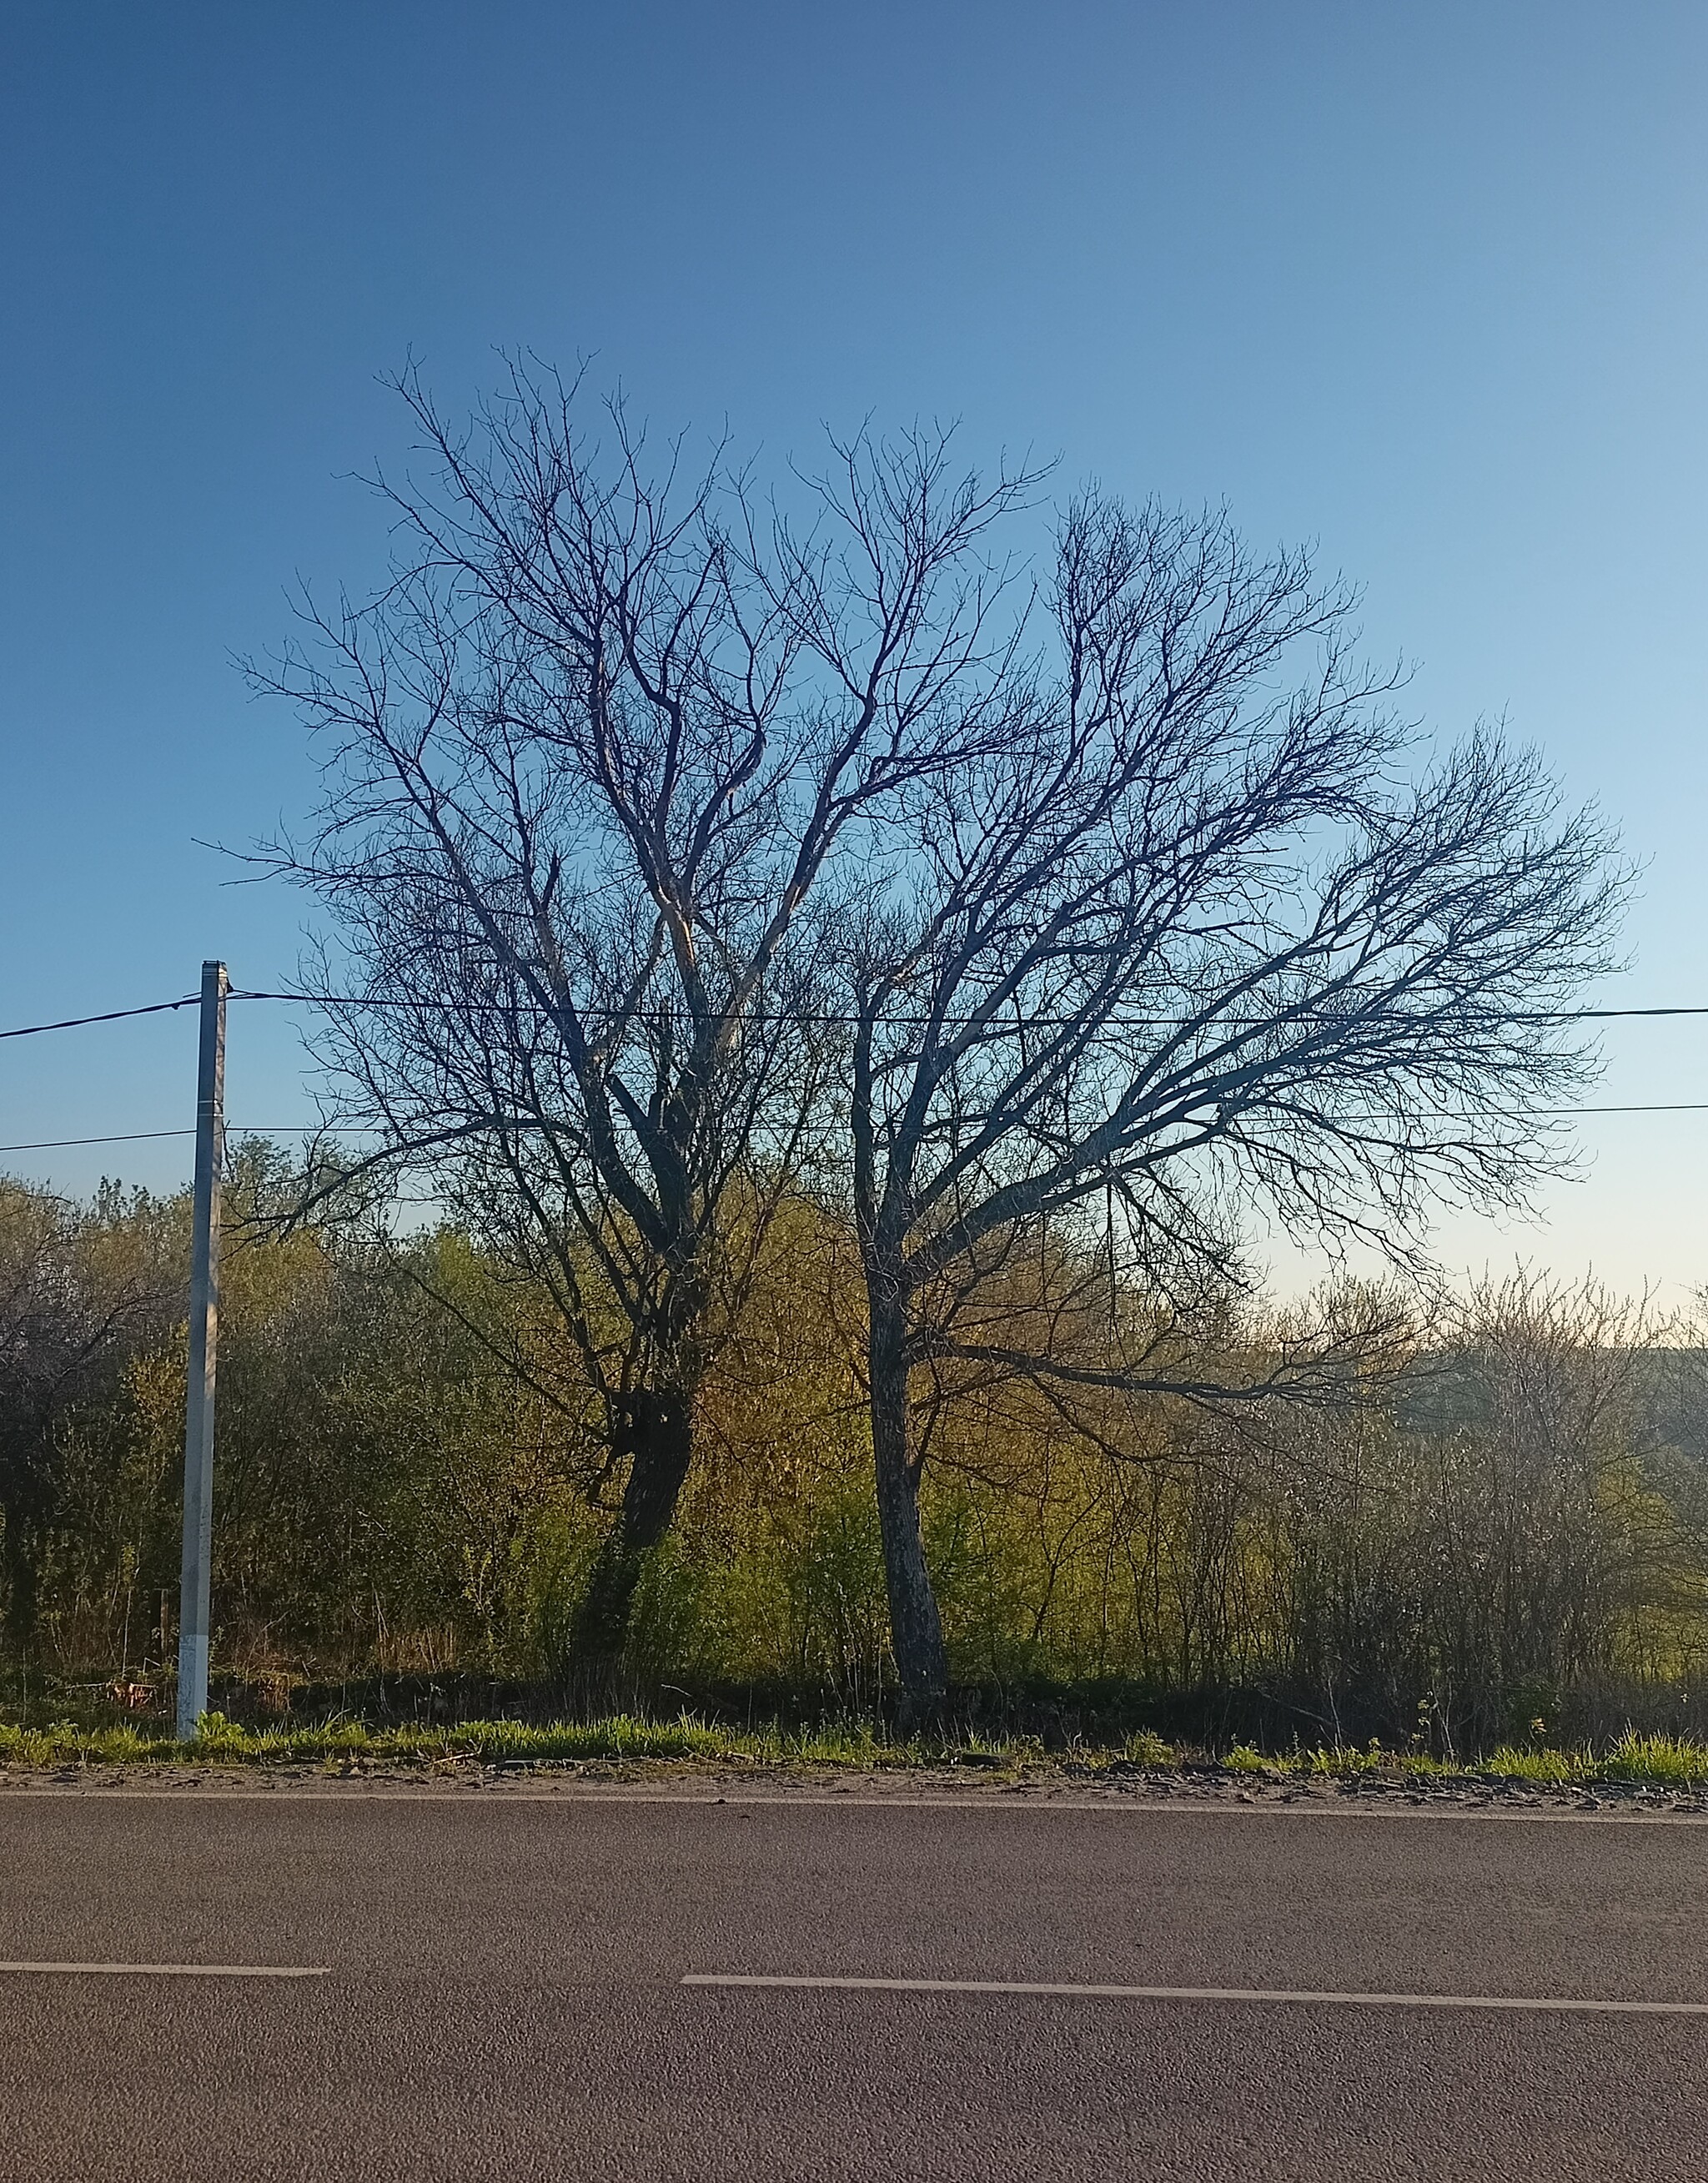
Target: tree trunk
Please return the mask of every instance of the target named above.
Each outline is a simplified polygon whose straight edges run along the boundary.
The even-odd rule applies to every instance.
[[[885,1568],[893,1652],[901,1688],[901,1721],[905,1729],[922,1725],[940,1717],[947,1692],[947,1665],[940,1620],[926,1561],[919,1522],[916,1479],[908,1460],[905,1326],[901,1308],[886,1297],[870,1297],[868,1357],[876,1495]]]
[[[41,1539],[19,1513],[8,1514],[4,1524],[5,1548],[4,1561],[7,1595],[5,1628],[8,1651],[26,1665],[32,1658],[37,1626]]]
[[[0,1454],[0,1482],[7,1490],[0,1497],[0,1577],[3,1577],[5,1597],[4,1627],[8,1649],[25,1663],[31,1658],[37,1630],[39,1587],[51,1501],[41,1487],[41,1473],[32,1474],[27,1454],[11,1450]]]
[[[689,1391],[674,1389],[661,1391],[643,1389],[633,1397],[625,1428],[631,1464],[618,1520],[601,1549],[575,1622],[573,1648],[576,1668],[594,1678],[609,1675],[625,1648],[635,1592],[647,1554],[668,1532],[691,1460],[693,1402]]]

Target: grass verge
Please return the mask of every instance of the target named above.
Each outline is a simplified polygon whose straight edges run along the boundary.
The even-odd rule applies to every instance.
[[[68,1720],[34,1729],[0,1723],[0,1765],[36,1767],[86,1764],[181,1764],[234,1765],[499,1764],[646,1760],[757,1765],[911,1766],[946,1758],[994,1765],[1038,1754],[1037,1744],[996,1744],[973,1739],[945,1745],[892,1740],[870,1724],[853,1723],[797,1733],[765,1725],[744,1731],[711,1725],[688,1714],[669,1722],[621,1714],[591,1723],[535,1726],[510,1720],[470,1722],[451,1727],[371,1727],[359,1720],[336,1719],[317,1726],[251,1730],[211,1714],[188,1742],[137,1726],[86,1727]]]
[[[1503,1747],[1482,1761],[1463,1765],[1382,1748],[1300,1750],[1277,1758],[1239,1743],[1221,1754],[1185,1751],[1143,1730],[1117,1747],[1079,1747],[1048,1758],[1033,1738],[896,1739],[871,1722],[856,1721],[794,1732],[772,1725],[738,1730],[686,1714],[668,1722],[623,1714],[590,1723],[536,1726],[504,1719],[441,1727],[375,1727],[339,1718],[315,1726],[252,1730],[210,1714],[189,1742],[141,1725],[86,1726],[68,1720],[35,1729],[0,1722],[0,1766],[33,1770],[96,1764],[319,1765],[337,1771],[387,1766],[657,1761],[762,1768],[904,1769],[954,1765],[1010,1774],[1045,1765],[1079,1775],[1194,1767],[1274,1781],[1301,1779],[1504,1781],[1524,1786],[1588,1789],[1600,1786],[1644,1786],[1677,1790],[1708,1787],[1708,1743],[1628,1731],[1604,1750]]]

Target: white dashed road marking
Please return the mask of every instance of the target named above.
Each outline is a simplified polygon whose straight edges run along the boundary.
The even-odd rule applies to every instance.
[[[326,1967],[64,1961],[0,1961],[0,1975],[60,1975],[190,1978],[297,1979],[324,1976]]]
[[[1017,1995],[1244,2004],[1309,2004],[1441,2009],[1474,2009],[1605,2014],[1708,2015],[1708,2002],[1600,1999],[1550,1997],[1365,1992],[1335,1991],[1181,1987],[1090,1983],[690,1973],[680,1981],[684,1986],[730,1988],[779,1988],[930,1993]]]

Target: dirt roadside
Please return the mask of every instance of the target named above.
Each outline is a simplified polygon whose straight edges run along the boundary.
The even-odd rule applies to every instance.
[[[1016,1770],[957,1766],[874,1769],[704,1766],[669,1761],[500,1762],[449,1760],[409,1765],[359,1762],[293,1765],[75,1764],[42,1768],[0,1767],[0,1797],[101,1796],[314,1797],[411,1798],[677,1800],[691,1803],[937,1803],[1284,1812],[1597,1818],[1652,1821],[1708,1819],[1708,1792],[1605,1783],[1583,1790],[1475,1776],[1435,1780],[1372,1773],[1350,1779],[1268,1776],[1206,1766],[1174,1769],[1032,1764]]]

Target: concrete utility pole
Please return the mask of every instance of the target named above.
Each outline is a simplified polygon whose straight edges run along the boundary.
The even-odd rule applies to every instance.
[[[180,1740],[191,1739],[208,1703],[213,1467],[219,1291],[218,1282],[224,1140],[223,1085],[226,999],[229,980],[225,963],[212,960],[202,964],[195,1169],[176,1727]]]

